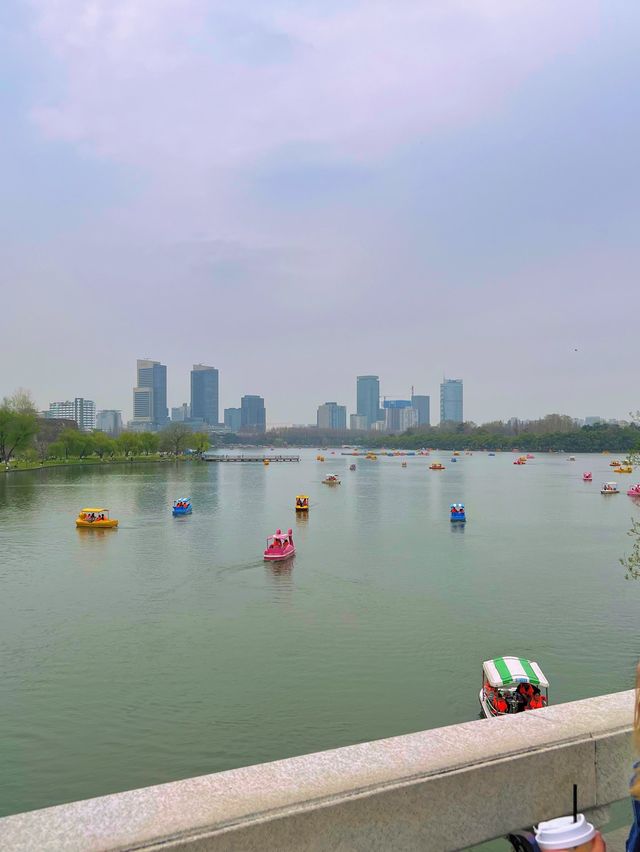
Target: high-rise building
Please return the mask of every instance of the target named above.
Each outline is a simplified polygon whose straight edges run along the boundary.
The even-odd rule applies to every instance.
[[[172,422],[184,422],[191,419],[191,408],[188,403],[184,402],[181,406],[173,407],[171,409],[171,418]]]
[[[241,431],[264,433],[266,430],[266,412],[263,398],[257,395],[246,395],[241,398]]]
[[[416,426],[418,422],[418,412],[412,405],[411,400],[394,400],[384,399],[383,407],[385,414],[385,431],[396,433],[400,433]]]
[[[463,423],[463,381],[460,379],[444,379],[440,387],[440,422]]]
[[[417,411],[418,417],[417,426],[430,426],[430,397],[427,395],[412,395],[411,400],[411,405]]]
[[[122,419],[120,410],[103,410],[96,413],[96,429],[97,429],[116,438],[122,431]]]
[[[368,427],[367,419],[364,415],[354,414],[350,414],[350,429],[358,431],[366,431]]]
[[[94,401],[76,397],[73,401],[53,402],[49,404],[48,418],[57,419],[67,419],[74,420],[77,424],[80,430],[88,432],[96,429],[96,413]]]
[[[191,373],[191,418],[200,419],[210,425],[217,425],[219,416],[219,374],[216,368],[200,364],[195,364]]]
[[[367,422],[367,428],[371,428],[373,424],[381,419],[379,404],[380,396],[379,381],[379,377],[374,375],[357,376],[357,414],[365,417]]]
[[[240,431],[242,423],[242,419],[241,415],[242,411],[241,408],[226,408],[224,411],[224,424],[226,428],[235,433]]]
[[[137,364],[137,384],[133,392],[133,421],[139,424],[145,422],[157,427],[163,427],[168,422],[167,393],[167,368],[159,362],[150,360],[138,359]]]
[[[317,427],[322,429],[346,431],[346,406],[339,405],[335,402],[326,402],[318,407],[317,412]]]

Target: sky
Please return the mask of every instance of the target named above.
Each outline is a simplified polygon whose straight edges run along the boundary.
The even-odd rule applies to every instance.
[[[317,404],[331,399],[355,411],[355,376],[378,373],[383,394],[404,399],[414,390],[431,396],[436,417],[442,375],[465,380],[465,419],[532,418],[551,412],[623,418],[640,407],[637,376],[640,249],[640,109],[640,4],[619,0],[237,0],[2,0],[0,15],[0,397],[21,386],[31,390],[38,405],[82,395],[131,417],[136,358],[153,358],[167,365],[169,406],[188,401],[190,366],[202,362],[220,369],[221,407],[237,406],[243,393],[265,396],[269,424],[314,423]]]

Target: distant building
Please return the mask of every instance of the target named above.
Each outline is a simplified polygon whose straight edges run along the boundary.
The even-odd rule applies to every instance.
[[[181,405],[176,407],[171,407],[171,418],[172,422],[184,422],[191,419],[191,408],[189,404],[185,402]]]
[[[90,432],[96,428],[96,413],[94,401],[76,397],[73,401],[55,402],[50,403],[47,417],[53,419],[63,419],[74,420],[81,431]]]
[[[266,411],[263,398],[257,395],[244,395],[241,400],[241,431],[248,432],[264,433],[266,430]]]
[[[440,386],[440,422],[446,422],[461,423],[464,421],[463,414],[463,381],[460,379],[445,379]]]
[[[597,416],[587,416],[584,421],[585,425],[592,426],[600,423],[604,423],[604,418]]]
[[[241,413],[241,408],[228,408],[224,410],[224,424],[226,428],[235,433],[239,432],[242,424]]]
[[[318,407],[317,412],[317,427],[321,429],[332,430],[346,431],[346,406],[339,405],[335,402],[326,402]]]
[[[350,414],[350,430],[365,431],[368,429],[367,419],[364,415],[354,414]]]
[[[380,396],[379,377],[374,375],[357,376],[357,414],[366,418],[367,425],[367,429],[371,428],[374,423],[381,419],[380,406]]]
[[[411,400],[411,404],[417,413],[417,426],[430,426],[430,397],[427,395],[412,395]]]
[[[141,426],[145,424],[157,427],[163,427],[168,421],[167,394],[167,368],[159,362],[150,360],[138,359],[137,364],[137,384],[133,392],[133,422]]]
[[[122,419],[120,410],[102,410],[97,413],[96,420],[96,429],[116,438],[122,431]]]
[[[391,400],[385,399],[383,405],[383,409],[385,413],[384,430],[391,433],[400,433],[416,426],[418,422],[418,412],[412,405],[411,400]]]
[[[217,425],[219,421],[219,373],[216,368],[200,364],[195,364],[191,372],[191,418],[196,419],[201,419],[209,425]]]

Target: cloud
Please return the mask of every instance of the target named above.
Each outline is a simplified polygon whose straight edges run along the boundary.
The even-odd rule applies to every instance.
[[[377,160],[395,146],[443,127],[472,122],[485,111],[494,109],[529,76],[559,53],[570,50],[593,33],[599,9],[595,0],[568,0],[560,6],[549,0],[525,0],[516,4],[492,0],[374,0],[329,5],[281,0],[263,3],[192,0],[33,0],[34,26],[44,48],[54,56],[65,81],[61,96],[35,106],[32,117],[45,136],[73,143],[99,156],[151,170],[176,169],[181,173],[242,166],[261,160],[288,146],[312,146],[329,159]]]

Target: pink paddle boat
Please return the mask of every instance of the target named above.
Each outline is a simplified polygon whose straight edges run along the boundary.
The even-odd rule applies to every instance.
[[[627,495],[633,497],[640,497],[640,483],[633,486],[627,491]]]
[[[583,481],[587,482],[588,481],[592,481],[592,473],[590,472],[587,472],[583,473]]]
[[[292,530],[290,527],[285,535],[280,529],[276,530],[275,534],[267,538],[267,547],[264,552],[264,561],[280,561],[289,558],[295,554],[295,547],[292,534]]]

